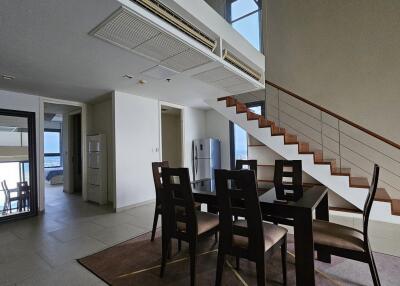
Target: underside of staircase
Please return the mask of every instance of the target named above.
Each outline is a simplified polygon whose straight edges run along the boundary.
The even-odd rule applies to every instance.
[[[283,157],[289,160],[300,159],[303,161],[303,170],[343,198],[360,209],[362,209],[370,185],[367,178],[363,177],[355,177],[351,175],[351,169],[338,167],[336,160],[324,158],[322,150],[310,150],[310,143],[299,141],[297,135],[288,133],[284,128],[279,127],[276,123],[250,111],[245,104],[230,96],[220,98],[206,101],[210,106],[220,113],[246,130],[251,135],[271,149]],[[400,216],[400,200],[391,198],[387,191],[383,188],[379,188],[376,194],[375,201],[383,203],[381,206],[393,216]],[[379,212],[384,211],[381,208]]]

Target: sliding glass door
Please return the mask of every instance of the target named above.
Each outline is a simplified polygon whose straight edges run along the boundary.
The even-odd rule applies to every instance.
[[[35,113],[0,109],[0,221],[7,220],[18,217],[32,215],[36,214],[37,209],[36,188],[36,169],[35,146]]]

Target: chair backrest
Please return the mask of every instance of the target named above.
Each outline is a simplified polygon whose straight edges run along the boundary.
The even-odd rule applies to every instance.
[[[27,195],[29,192],[29,186],[27,182],[25,181],[21,182],[19,182],[17,183],[18,193],[20,195]]]
[[[167,230],[172,237],[182,236],[189,236],[187,237],[197,236],[197,218],[195,212],[194,198],[193,197],[188,168],[162,168],[162,173],[163,187],[161,191],[161,198],[163,221],[163,227],[166,226]]]
[[[279,188],[291,190],[295,190],[302,187],[302,160],[295,160],[291,161],[287,160],[275,160],[274,182],[275,188]]]
[[[369,218],[371,210],[375,196],[377,189],[379,179],[379,175],[380,167],[376,164],[375,163],[374,168],[372,180],[366,200],[364,205],[363,216],[363,225],[364,243],[368,243],[368,230]]]
[[[220,241],[220,247],[223,247],[226,253],[242,252],[250,258],[255,256],[264,249],[264,239],[262,223],[262,217],[256,187],[255,175],[253,171],[249,170],[236,170],[232,171],[224,170],[215,170],[216,182],[216,191],[219,209]],[[233,242],[236,238],[244,239],[248,241],[247,249],[235,249]],[[245,218],[247,225],[243,226],[234,224],[232,218],[234,216]],[[242,201],[241,205],[236,204],[238,200]]]
[[[257,180],[257,160],[236,160],[235,170],[237,170],[248,169],[254,171],[256,180]]]
[[[162,168],[168,168],[169,166],[169,162],[167,161],[163,161],[161,162],[152,162],[152,170],[154,183],[155,187],[156,197],[156,203],[157,205],[161,203],[160,192],[163,186],[162,183],[162,179],[161,172]]]

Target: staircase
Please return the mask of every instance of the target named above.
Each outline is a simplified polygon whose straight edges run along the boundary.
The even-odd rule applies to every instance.
[[[278,154],[288,160],[302,160],[303,171],[330,189],[341,197],[361,210],[363,209],[369,186],[368,177],[352,176],[351,168],[341,168],[338,164],[337,160],[324,158],[323,150],[312,150],[308,142],[300,141],[296,134],[289,133],[286,129],[281,127],[275,122],[267,119],[250,111],[245,104],[230,96],[208,100],[207,104],[228,119],[242,127],[252,136]],[[385,188],[379,188],[376,195],[371,217],[380,220],[400,223],[400,200],[391,198]]]

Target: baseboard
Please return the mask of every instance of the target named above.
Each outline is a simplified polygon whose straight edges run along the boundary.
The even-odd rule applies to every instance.
[[[115,209],[115,212],[120,212],[133,208],[138,207],[152,203],[156,202],[155,201],[155,199],[150,199],[152,200],[149,200],[142,202],[126,206],[118,208]]]

